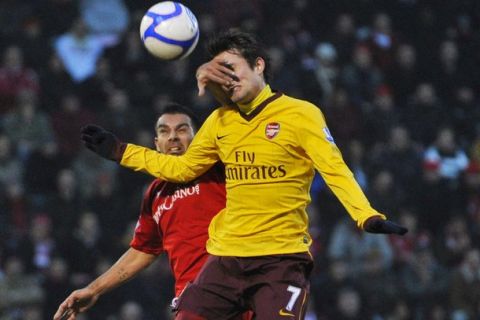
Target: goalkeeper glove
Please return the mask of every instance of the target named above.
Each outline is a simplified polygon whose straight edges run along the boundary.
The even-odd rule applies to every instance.
[[[379,217],[375,216],[370,218],[365,222],[364,227],[364,231],[371,233],[390,234],[394,234],[403,235],[408,232],[408,229],[393,222],[379,218]]]
[[[81,139],[86,147],[92,151],[96,153],[102,157],[113,161],[120,162],[121,160],[127,144],[122,142],[112,133],[97,125],[90,124],[81,128]]]

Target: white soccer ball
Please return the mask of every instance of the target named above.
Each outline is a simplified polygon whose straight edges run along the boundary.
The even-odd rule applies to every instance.
[[[140,35],[145,47],[152,55],[163,60],[168,60],[181,59],[187,57],[194,49],[198,43],[199,35],[199,31],[198,22],[194,14],[185,6],[177,2],[171,1],[164,1],[156,4],[149,8],[141,20],[140,29]]]

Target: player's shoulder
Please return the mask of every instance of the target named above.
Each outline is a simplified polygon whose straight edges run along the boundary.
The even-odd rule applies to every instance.
[[[295,114],[304,115],[309,115],[321,113],[320,107],[309,101],[284,94],[278,99],[280,104],[284,106],[285,109]]]
[[[235,107],[227,106],[221,106],[212,111],[205,121],[205,123],[213,124],[218,123],[219,120],[231,117],[233,115],[238,111]]]
[[[234,113],[237,111],[237,108],[233,106],[221,106],[217,108],[211,113],[211,116],[217,117],[221,117],[229,114]]]

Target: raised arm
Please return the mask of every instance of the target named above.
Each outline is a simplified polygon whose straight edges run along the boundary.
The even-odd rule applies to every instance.
[[[191,181],[205,172],[218,161],[218,155],[208,119],[196,135],[185,154],[181,156],[166,155],[145,147],[123,142],[114,134],[96,125],[87,125],[81,129],[81,139],[86,147],[102,157],[119,163],[123,166],[136,171],[141,171],[163,180],[174,182],[184,182]]]

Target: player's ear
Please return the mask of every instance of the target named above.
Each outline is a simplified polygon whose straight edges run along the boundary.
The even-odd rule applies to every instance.
[[[256,73],[261,74],[264,72],[265,68],[265,60],[263,58],[259,57],[258,57],[255,62],[254,70]]]

